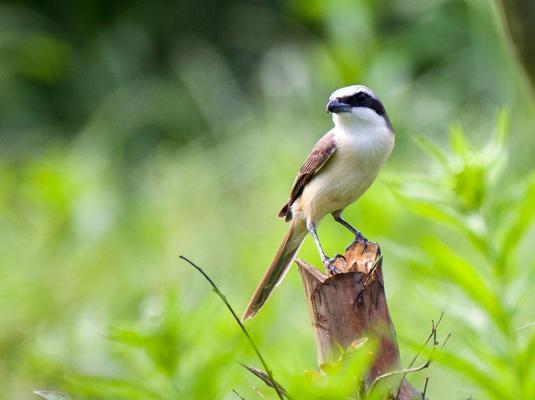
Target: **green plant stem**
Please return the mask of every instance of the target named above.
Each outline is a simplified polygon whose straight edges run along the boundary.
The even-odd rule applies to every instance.
[[[239,399],[244,400],[246,399],[238,393],[235,389],[232,389],[232,391]]]
[[[266,372],[269,378],[273,385],[272,387],[276,392],[280,400],[283,400],[283,395],[278,387],[277,383],[274,379],[272,373],[267,364],[264,358],[261,354],[258,348],[238,316],[235,312],[230,304],[226,298],[213,281],[202,269],[190,260],[184,256],[180,255],[179,258],[180,258],[188,263],[203,275],[205,279],[209,282],[212,287],[214,291],[223,302],[232,315],[236,322],[239,326],[245,336],[253,349]]]

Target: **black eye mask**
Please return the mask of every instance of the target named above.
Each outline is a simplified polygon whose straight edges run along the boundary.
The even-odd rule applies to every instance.
[[[385,109],[382,103],[377,99],[364,92],[359,92],[353,95],[339,98],[340,101],[353,107],[362,107],[369,108],[375,111],[379,115],[385,117]]]

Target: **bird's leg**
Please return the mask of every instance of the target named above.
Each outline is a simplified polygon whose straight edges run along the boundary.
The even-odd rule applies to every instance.
[[[333,218],[339,223],[345,227],[349,230],[354,234],[357,241],[360,241],[366,243],[368,242],[368,239],[364,237],[364,235],[358,230],[352,226],[346,221],[341,217],[341,211],[337,211],[332,213]]]
[[[312,237],[317,248],[319,252],[323,263],[327,269],[330,274],[333,275],[339,273],[339,272],[334,265],[335,258],[331,259],[327,256],[322,247],[318,237],[315,224],[312,222],[307,222],[307,228]]]

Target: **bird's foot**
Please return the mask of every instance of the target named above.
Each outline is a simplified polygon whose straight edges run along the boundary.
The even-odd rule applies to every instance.
[[[357,242],[361,242],[365,244],[366,244],[370,241],[359,231],[356,231],[355,234],[355,241]]]
[[[364,245],[364,249],[366,249],[367,245],[370,241],[359,231],[356,231],[354,232],[355,236],[354,240],[346,247],[346,251],[350,249],[351,247],[357,243],[361,243]]]
[[[325,267],[331,276],[340,273],[340,271],[336,268],[335,263],[338,258],[343,258],[345,261],[345,257],[339,254],[337,254],[332,258],[328,258],[327,256],[323,257],[322,261]]]

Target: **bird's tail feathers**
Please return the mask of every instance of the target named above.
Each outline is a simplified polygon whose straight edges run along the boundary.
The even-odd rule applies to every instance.
[[[261,308],[265,303],[273,290],[282,280],[286,274],[290,265],[297,253],[307,233],[306,227],[303,221],[299,221],[293,220],[288,231],[281,244],[270,266],[260,282],[243,315],[242,320],[244,321],[254,316]]]

